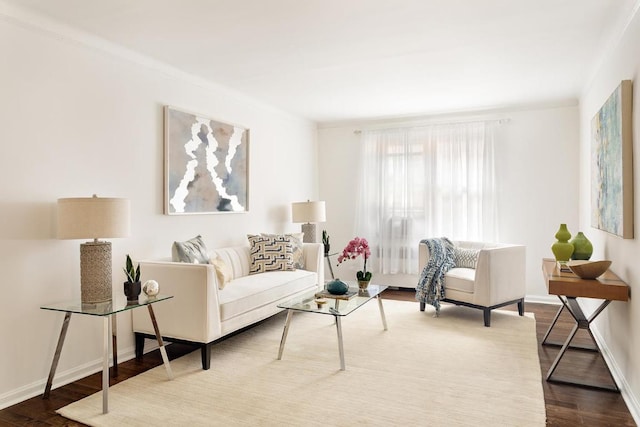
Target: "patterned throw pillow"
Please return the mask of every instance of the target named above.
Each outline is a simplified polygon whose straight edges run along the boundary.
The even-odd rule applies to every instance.
[[[305,264],[303,248],[303,241],[304,233],[288,233],[283,236],[287,236],[291,238],[293,263],[295,269],[305,269]],[[265,233],[261,233],[261,236],[270,237],[282,237],[283,235],[271,234]]]
[[[201,236],[199,235],[184,242],[174,242],[172,248],[172,262],[178,262],[208,264],[209,258],[208,251]]]
[[[454,260],[456,267],[461,268],[468,268],[475,269],[477,264],[477,257],[478,259],[479,250],[475,249],[470,249],[455,247],[454,250]]]
[[[272,237],[253,235],[248,235],[250,247],[250,265],[249,274],[261,273],[269,271],[287,271],[294,270],[291,238],[287,236],[280,236]]]

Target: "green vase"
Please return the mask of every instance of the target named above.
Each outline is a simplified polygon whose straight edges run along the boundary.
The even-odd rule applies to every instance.
[[[566,224],[561,224],[559,229],[555,235],[557,241],[553,244],[551,248],[557,262],[558,261],[569,261],[574,251],[574,245],[568,242],[571,237],[571,233],[568,230]]]
[[[589,260],[593,252],[593,247],[591,243],[586,236],[582,232],[578,232],[576,236],[569,242],[574,246],[574,250],[571,259],[576,260]]]

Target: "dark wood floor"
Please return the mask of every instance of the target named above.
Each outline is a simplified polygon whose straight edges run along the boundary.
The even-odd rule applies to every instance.
[[[548,426],[636,426],[620,394],[611,392],[560,384],[553,384],[542,380],[545,398]],[[0,411],[0,426],[81,426],[83,425],[63,418],[55,413],[57,409],[101,390],[101,374],[97,373],[67,385],[54,389],[51,393],[50,399],[44,400],[38,396]],[[603,362],[596,354],[582,351],[570,351],[563,359],[557,369],[556,376],[579,377],[587,376],[601,382],[611,381]],[[111,386],[163,363],[158,350],[145,355],[143,361],[131,360],[120,364],[117,377],[111,379]],[[536,317],[538,342],[541,341],[559,306],[544,304],[526,304],[526,311],[534,313]],[[540,366],[543,378],[559,350],[559,347],[539,346]],[[573,319],[564,312],[550,338],[564,339],[573,325]],[[169,358],[174,359],[195,350],[190,345],[172,344],[167,347]],[[406,290],[386,290],[383,298],[414,301],[414,292]],[[586,336],[579,335],[576,342],[589,343]],[[478,310],[480,322],[483,315]]]

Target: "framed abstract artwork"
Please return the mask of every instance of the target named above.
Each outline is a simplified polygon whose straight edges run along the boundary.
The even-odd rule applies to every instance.
[[[624,80],[610,96],[592,120],[591,129],[591,225],[596,228],[624,238],[634,238],[633,209],[633,186],[632,133],[631,125],[632,117],[632,81]]]
[[[249,154],[249,132],[247,128],[165,106],[164,110],[165,128],[164,132],[165,160],[165,181],[164,186],[165,214],[201,214],[243,212],[248,212]]]

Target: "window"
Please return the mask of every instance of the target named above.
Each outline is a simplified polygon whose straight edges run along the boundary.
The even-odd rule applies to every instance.
[[[363,131],[361,139],[361,169],[359,198],[356,216],[356,233],[369,239],[372,249],[372,267],[385,274],[417,273],[417,244],[424,238],[445,236],[457,240],[474,240],[497,241],[497,221],[493,155],[493,122],[476,122],[458,124],[435,125],[415,128]]]

